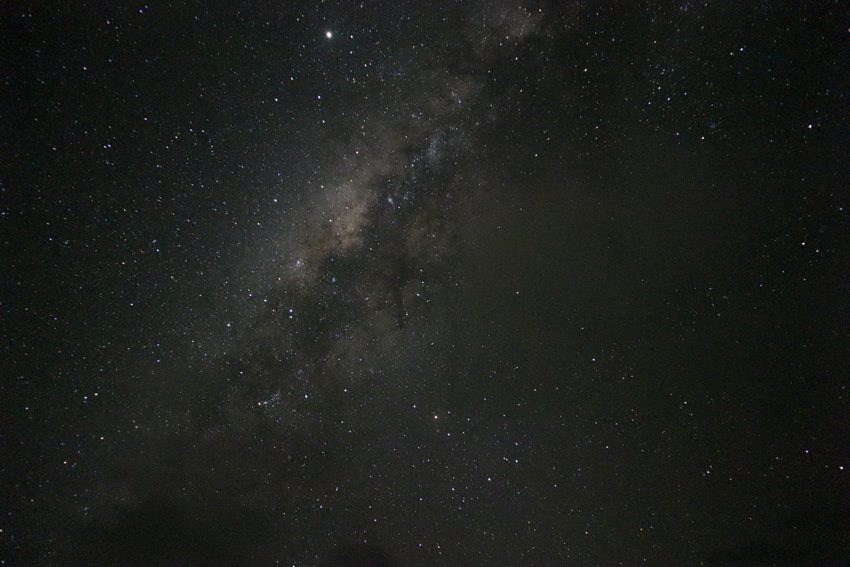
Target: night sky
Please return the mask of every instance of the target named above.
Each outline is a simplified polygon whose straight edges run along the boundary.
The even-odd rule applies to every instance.
[[[843,565],[850,557],[850,272],[850,9],[841,1],[570,1],[156,2],[4,2],[0,8],[2,95],[0,142],[0,486],[0,557],[7,565]]]

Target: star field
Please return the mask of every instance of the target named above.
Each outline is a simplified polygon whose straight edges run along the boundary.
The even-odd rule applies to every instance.
[[[0,563],[8,565],[835,565],[850,560],[850,439],[848,279],[847,10],[840,2],[497,2],[61,3],[7,5],[1,17],[4,54],[0,192],[3,268],[0,337],[1,458]]]

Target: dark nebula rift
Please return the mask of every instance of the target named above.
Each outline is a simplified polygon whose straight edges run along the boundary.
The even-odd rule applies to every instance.
[[[9,6],[0,29],[11,54],[5,80],[10,97],[0,133],[3,269],[2,451],[2,560],[8,565],[754,565],[841,564],[848,555],[848,291],[846,131],[846,11],[839,2],[747,6],[705,2],[500,2],[226,3]]]

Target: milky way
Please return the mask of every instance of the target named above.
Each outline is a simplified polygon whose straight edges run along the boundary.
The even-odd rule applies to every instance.
[[[4,500],[0,560],[28,565],[396,565],[821,564],[848,560],[847,288],[846,61],[841,3],[730,5],[713,2],[628,3],[471,1],[277,4],[204,3],[9,7],[1,25],[11,55],[4,82],[10,95],[2,131],[3,361],[2,480],[11,489]]]

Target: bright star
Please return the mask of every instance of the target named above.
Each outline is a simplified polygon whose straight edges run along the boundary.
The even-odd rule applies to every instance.
[[[332,39],[333,35],[332,31],[326,31],[325,33],[325,37],[328,39]]]

